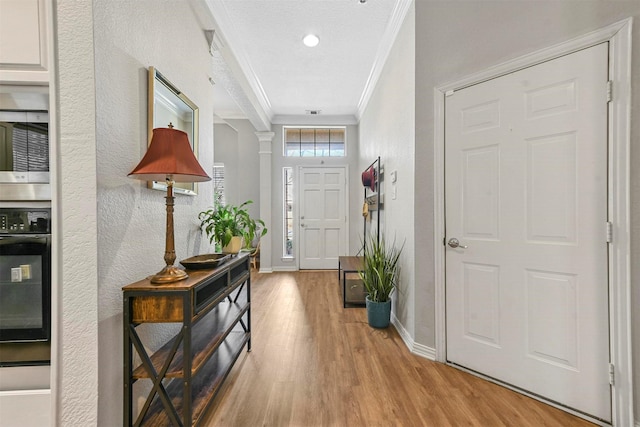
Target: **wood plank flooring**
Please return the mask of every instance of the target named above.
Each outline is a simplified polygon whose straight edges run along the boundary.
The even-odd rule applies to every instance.
[[[592,426],[594,425],[557,409],[445,365],[411,354],[393,326],[381,331],[368,326],[364,308],[343,309],[337,271],[264,274],[253,273],[252,282],[252,352],[241,355],[208,413],[203,424],[209,426],[478,426],[486,427],[501,426]]]

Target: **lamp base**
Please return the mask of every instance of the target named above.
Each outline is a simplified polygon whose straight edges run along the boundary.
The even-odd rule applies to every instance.
[[[182,280],[188,278],[188,274],[183,270],[172,265],[168,265],[155,275],[151,277],[150,282],[153,284],[163,284],[170,283]]]

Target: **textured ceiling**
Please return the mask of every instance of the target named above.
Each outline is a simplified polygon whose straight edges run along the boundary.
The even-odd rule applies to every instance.
[[[251,95],[270,120],[295,116],[304,116],[307,110],[321,110],[321,116],[357,118],[365,92],[381,56],[386,56],[395,36],[393,19],[407,11],[399,6],[407,0],[367,0],[364,4],[357,0],[205,0],[218,25],[221,43],[233,54],[248,84]],[[236,115],[232,108],[239,103],[228,102],[222,95],[215,113],[221,117]],[[315,33],[320,39],[318,47],[310,48],[303,45],[302,38],[309,33]],[[230,78],[218,75],[213,77],[216,81]]]

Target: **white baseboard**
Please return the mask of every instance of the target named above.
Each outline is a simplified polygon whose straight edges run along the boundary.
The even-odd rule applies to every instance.
[[[401,323],[392,311],[391,316],[391,322],[403,340],[406,346],[411,350],[413,346],[413,340],[408,332]]]
[[[297,267],[295,266],[279,266],[277,267],[273,267],[270,272],[294,272],[299,271]]]
[[[436,353],[435,349],[415,342],[408,332],[397,318],[393,312],[391,318],[391,322],[396,329],[403,340],[405,344],[410,351],[412,353],[430,360],[436,361]]]
[[[273,271],[273,269],[271,268],[261,268],[257,271],[260,273],[272,273]]]
[[[414,342],[412,353],[430,360],[432,361],[436,361],[436,351],[435,349],[419,343]]]

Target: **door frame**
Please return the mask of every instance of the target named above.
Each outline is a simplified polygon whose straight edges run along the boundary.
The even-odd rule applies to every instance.
[[[350,233],[349,196],[349,164],[323,165],[316,166],[314,165],[305,165],[299,164],[294,167],[295,171],[294,176],[295,199],[294,206],[294,228],[296,231],[294,238],[296,262],[296,269],[300,271],[301,253],[301,249],[300,204],[302,188],[301,181],[301,171],[304,169],[335,169],[340,168],[344,169],[345,179],[344,205],[345,207],[345,255],[350,252]]]
[[[630,160],[631,36],[633,19],[629,18],[577,38],[489,68],[456,81],[434,88],[434,156],[435,160],[434,183],[435,196],[434,207],[434,232],[435,310],[436,360],[446,364],[445,263],[445,212],[444,183],[445,156],[445,97],[455,91],[529,67],[605,42],[609,42],[609,71],[613,96],[608,108],[608,174],[608,218],[613,224],[613,238],[609,246],[609,327],[611,363],[615,366],[615,381],[612,387],[612,425],[617,426],[633,425],[633,382],[632,365],[630,263]]]

